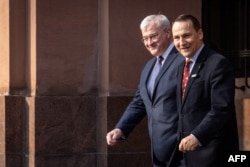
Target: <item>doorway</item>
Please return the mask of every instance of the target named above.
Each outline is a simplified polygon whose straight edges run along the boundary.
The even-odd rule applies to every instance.
[[[202,24],[205,38],[204,39],[206,43],[219,52],[225,56],[232,62],[234,69],[236,77],[250,77],[250,15],[250,6],[248,0],[202,0]]]

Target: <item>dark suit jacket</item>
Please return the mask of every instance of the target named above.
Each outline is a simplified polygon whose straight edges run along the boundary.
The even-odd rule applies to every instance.
[[[175,47],[168,56],[164,63],[158,76],[156,80],[154,92],[151,98],[149,94],[147,88],[147,82],[149,78],[151,72],[156,61],[156,58],[153,58],[147,62],[141,74],[140,81],[137,91],[133,99],[127,108],[115,128],[120,128],[127,138],[128,136],[136,125],[147,115],[148,117],[148,126],[149,134],[151,142],[153,162],[161,161],[166,162],[169,158],[177,141],[177,136],[178,114],[176,103],[176,94],[177,72],[178,65],[184,60],[183,56],[178,55]]]
[[[209,49],[205,46],[198,57],[189,78],[184,99],[182,103],[181,96],[181,86],[184,63],[178,68],[177,103],[179,114],[179,129],[180,139],[188,135],[193,134],[199,141],[201,145],[199,148],[194,151],[188,152],[184,155],[187,167],[222,167],[223,154],[228,151],[238,149],[238,137],[234,103],[235,81],[232,67],[228,60],[221,55]]]

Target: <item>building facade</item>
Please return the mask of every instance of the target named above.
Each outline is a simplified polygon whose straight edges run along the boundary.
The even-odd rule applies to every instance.
[[[191,13],[201,20],[204,26],[205,34],[209,36],[208,40],[214,42],[222,48],[222,52],[228,53],[225,48],[233,48],[228,45],[223,45],[224,36],[220,36],[223,26],[232,22],[218,24],[220,16],[224,20],[221,10],[223,1],[193,0],[160,0],[156,1],[134,0],[34,0],[0,0],[0,64],[0,167],[137,167],[151,167],[150,148],[150,142],[148,136],[146,118],[135,129],[126,142],[114,147],[107,147],[106,142],[106,133],[113,128],[133,96],[137,87],[141,70],[147,60],[151,58],[141,42],[141,33],[139,27],[141,20],[147,15],[160,13],[166,15],[172,22],[180,13]],[[236,97],[235,97],[239,130],[242,150],[250,149],[250,91],[247,83],[248,69],[249,32],[240,26],[239,30],[247,34],[233,36],[235,41],[238,37],[246,37],[235,49],[241,51],[232,59],[237,73],[236,84]],[[245,9],[243,14],[246,18],[242,22],[243,26],[249,26],[249,5],[245,8],[240,5],[248,1],[241,0],[238,5],[237,11],[232,11],[233,15],[239,10]],[[239,48],[244,45],[246,40],[246,48]],[[226,10],[231,11],[232,5]],[[233,19],[232,25],[236,24]]]

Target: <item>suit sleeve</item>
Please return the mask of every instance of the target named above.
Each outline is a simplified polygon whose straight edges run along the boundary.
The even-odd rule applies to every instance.
[[[117,124],[116,127],[117,128],[121,129],[126,138],[127,138],[136,125],[145,117],[146,113],[145,106],[141,97],[139,89],[139,87],[133,99],[128,106]]]

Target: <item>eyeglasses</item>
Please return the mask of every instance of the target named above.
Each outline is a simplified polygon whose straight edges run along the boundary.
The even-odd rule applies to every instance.
[[[147,36],[149,37],[144,37],[141,39],[143,43],[149,42],[148,41],[148,40],[152,41],[156,41],[157,40],[160,38],[159,33],[154,33],[154,34]]]

